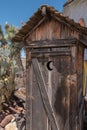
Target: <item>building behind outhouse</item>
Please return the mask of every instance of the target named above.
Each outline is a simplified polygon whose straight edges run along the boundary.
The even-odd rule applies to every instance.
[[[84,19],[85,25],[87,28],[87,12],[86,14],[87,10],[87,1],[85,0],[66,0],[66,3],[64,5],[63,13],[67,16],[72,19],[76,22],[80,22],[79,21],[81,18]]]
[[[80,23],[81,25],[82,26],[87,27],[87,12],[86,14],[87,10],[87,1],[85,0],[67,0],[65,4],[64,3],[64,7],[63,12],[65,16],[67,16],[72,19],[76,22]],[[84,88],[86,88],[86,94],[87,92],[87,49],[85,49],[84,56]],[[84,41],[87,42],[87,40]]]
[[[85,41],[87,34],[87,29],[84,27],[80,26],[80,24],[76,23],[71,19],[67,17],[63,16],[63,14],[58,12],[54,7],[44,5],[39,8],[29,20],[19,31],[12,40],[19,43],[19,45],[23,43],[26,49],[26,60],[27,78],[26,93],[27,91],[26,100],[26,130],[50,130],[48,129],[57,130],[82,130],[83,126],[83,74],[84,52],[84,48],[87,47],[87,43]]]

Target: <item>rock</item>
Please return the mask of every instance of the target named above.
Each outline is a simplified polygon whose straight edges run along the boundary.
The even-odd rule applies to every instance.
[[[16,122],[14,121],[15,122],[10,122],[7,126],[6,124],[5,130],[18,130]]]
[[[5,126],[5,130],[18,130],[17,126],[14,115],[13,118],[10,123],[9,123]]]
[[[4,130],[5,129],[0,126],[0,130]]]
[[[19,89],[15,91],[14,95],[20,99],[22,99],[24,102],[26,99],[26,89],[24,88],[19,88]]]
[[[4,118],[0,124],[0,126],[4,128],[13,118],[14,117],[10,114],[11,115],[8,115]]]

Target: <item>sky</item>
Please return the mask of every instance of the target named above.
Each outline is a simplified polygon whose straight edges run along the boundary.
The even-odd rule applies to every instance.
[[[11,26],[11,24],[16,26],[20,28],[21,27],[21,23],[23,22],[27,22],[31,16],[32,16],[34,12],[36,12],[39,7],[44,4],[46,4],[52,6],[54,6],[60,13],[63,9],[63,6],[66,1],[67,0],[0,0],[0,23],[3,27],[7,21]]]

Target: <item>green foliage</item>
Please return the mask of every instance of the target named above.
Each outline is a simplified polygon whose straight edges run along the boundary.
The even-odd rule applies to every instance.
[[[11,40],[18,31],[18,28],[12,25],[10,27],[10,24],[9,26],[7,22],[5,25],[5,30],[6,32],[5,36],[6,40],[11,42]]]
[[[4,35],[0,24],[0,42],[3,43],[1,44],[6,43],[6,38],[5,40]]]
[[[14,46],[14,45],[11,41],[12,38],[18,30],[15,26],[11,25],[11,26],[6,23],[5,28],[5,35],[3,32],[1,26],[0,27],[0,44],[1,42],[0,49],[0,101],[2,104],[3,96],[5,101],[5,97],[7,101],[7,99],[11,94],[11,93],[14,88],[14,79],[15,73],[18,69],[18,67],[16,59],[15,60],[16,54],[17,56],[19,52],[20,54],[20,49]]]
[[[11,94],[15,88],[14,79],[15,81],[15,72],[16,72],[21,69],[23,70],[23,66],[21,60],[20,52],[22,48],[22,47],[21,45],[19,49],[18,43],[15,43],[15,44],[11,42],[11,40],[18,31],[18,28],[13,25],[9,25],[7,22],[5,25],[5,31],[3,31],[1,25],[0,26],[0,112],[2,108],[2,102],[3,102],[9,99],[11,95]]]

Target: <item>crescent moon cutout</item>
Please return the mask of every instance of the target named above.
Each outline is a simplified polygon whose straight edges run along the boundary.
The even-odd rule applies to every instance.
[[[52,69],[50,63],[51,65],[52,61],[48,61],[47,64],[47,68],[50,72],[51,70],[52,72],[53,68]]]

